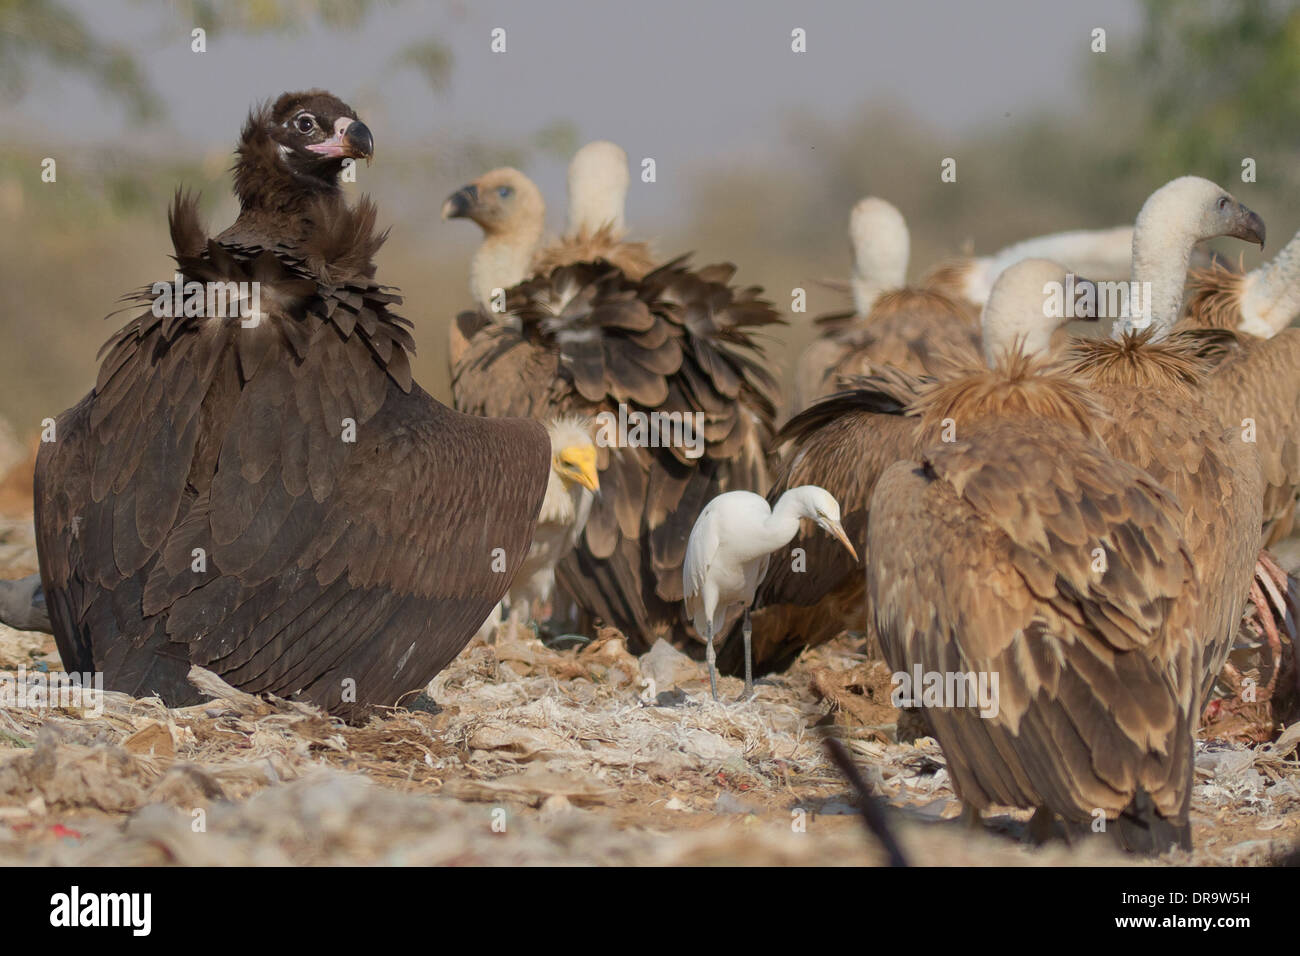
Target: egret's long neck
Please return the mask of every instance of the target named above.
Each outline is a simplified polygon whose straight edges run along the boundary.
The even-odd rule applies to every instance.
[[[1287,327],[1300,311],[1300,232],[1268,263],[1254,270],[1244,278],[1241,300],[1242,320],[1238,330],[1248,334],[1268,338]]]
[[[799,499],[792,496],[793,491],[788,491],[779,498],[770,515],[755,532],[753,539],[753,545],[757,553],[768,554],[788,544],[798,532],[801,519],[804,515],[804,509]]]
[[[1138,284],[1139,306],[1116,323],[1112,334],[1117,338],[1129,331],[1141,330],[1149,325],[1155,328],[1154,339],[1160,339],[1166,336],[1179,316],[1191,253],[1198,238],[1194,229],[1156,204],[1148,203],[1139,215],[1133,235],[1131,280]]]
[[[471,292],[482,307],[490,313],[494,290],[510,288],[529,276],[533,257],[541,241],[543,226],[540,222],[510,232],[487,235],[472,258],[470,270]]]

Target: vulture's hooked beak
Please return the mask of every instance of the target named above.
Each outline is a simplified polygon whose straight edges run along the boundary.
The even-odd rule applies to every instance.
[[[1258,244],[1262,252],[1264,247],[1266,232],[1265,224],[1261,217],[1243,204],[1238,202],[1234,217],[1233,229],[1227,234],[1231,237]]]
[[[342,117],[336,124],[334,136],[322,143],[310,145],[306,149],[324,156],[338,158],[363,158],[369,163],[374,153],[373,137],[368,127],[359,120],[351,120]]]
[[[599,476],[596,449],[590,446],[577,446],[563,449],[557,457],[558,468],[563,476],[594,493],[599,491]]]
[[[819,519],[817,523],[848,550],[856,563],[860,560],[856,551],[839,521],[835,521],[828,518]]]
[[[1100,298],[1096,281],[1072,274],[1066,278],[1072,286],[1075,297],[1071,317],[1076,321],[1092,322],[1101,320],[1101,313]]]
[[[449,196],[442,206],[440,217],[444,220],[467,217],[478,201],[478,194],[477,187],[473,184],[469,184]]]

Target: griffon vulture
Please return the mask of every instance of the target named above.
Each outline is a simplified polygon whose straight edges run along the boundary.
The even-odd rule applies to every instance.
[[[1256,444],[1245,441],[1240,428],[1225,430],[1205,386],[1211,366],[1188,337],[1168,335],[1180,314],[1190,256],[1196,242],[1221,235],[1264,244],[1264,222],[1220,187],[1204,179],[1189,176],[1174,180],[1150,195],[1139,213],[1134,232],[1132,277],[1140,297],[1115,324],[1111,339],[1077,340],[1071,348],[1073,370],[1094,389],[1109,415],[1097,425],[1101,437],[1114,456],[1141,468],[1174,493],[1185,513],[1181,532],[1199,572],[1203,599],[1193,628],[1201,644],[1197,662],[1200,695],[1206,694],[1225,661],[1249,591],[1260,542],[1263,484]]]
[[[795,370],[794,410],[802,410],[809,402],[840,389],[845,380],[884,365],[917,374],[936,371],[935,348],[939,343],[948,349],[964,344],[975,350],[978,346],[978,314],[963,300],[926,286],[908,287],[905,281],[910,252],[910,237],[905,220],[893,205],[876,197],[867,197],[855,205],[850,216],[850,236],[854,252],[853,291],[854,311],[818,317],[819,337],[801,353]]]
[[[569,165],[567,182],[569,203],[566,232],[560,239],[540,249],[533,264],[533,272],[548,273],[557,266],[603,259],[616,266],[631,279],[640,279],[654,268],[655,260],[648,244],[626,240],[625,205],[629,182],[628,157],[622,148],[609,141],[595,141],[584,146],[575,154]]]
[[[1010,267],[996,282],[984,312],[983,331],[990,366],[936,384],[915,407],[923,433],[934,437],[955,426],[953,440],[930,441],[915,459],[892,464],[880,477],[871,502],[868,579],[874,621],[886,660],[895,673],[895,697],[922,708],[942,747],[957,794],[975,810],[995,804],[1037,809],[1040,827],[1054,814],[1076,835],[1090,832],[1100,809],[1122,846],[1155,854],[1175,845],[1190,848],[1188,813],[1192,786],[1199,650],[1195,628],[1199,597],[1192,557],[1181,536],[1182,515],[1175,497],[1142,470],[1107,453],[1095,428],[1106,416],[1096,396],[1075,373],[1047,365],[1049,334],[1035,342],[1022,334],[1026,325],[1062,322],[1045,314],[1044,284],[1064,280],[1062,266],[1032,258]]]

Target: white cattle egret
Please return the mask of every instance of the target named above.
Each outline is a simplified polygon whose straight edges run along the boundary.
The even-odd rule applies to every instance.
[[[731,491],[713,498],[700,514],[690,534],[683,569],[684,603],[697,631],[704,635],[712,696],[717,700],[717,681],[713,637],[723,629],[729,609],[740,603],[744,608],[745,700],[752,696],[752,634],[748,615],[758,582],[762,579],[771,554],[791,541],[797,533],[801,519],[810,519],[842,543],[857,561],[857,554],[840,523],[840,505],[830,493],[818,486],[806,485],[787,490],[772,509],[763,497],[747,491]]]

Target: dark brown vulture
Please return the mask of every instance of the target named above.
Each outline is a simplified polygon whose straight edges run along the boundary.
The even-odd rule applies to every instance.
[[[192,198],[178,195],[169,216],[177,266],[186,283],[256,282],[260,303],[243,318],[227,316],[208,299],[204,315],[157,315],[151,289],[131,297],[144,310],[108,341],[94,390],[57,420],[57,440],[41,448],[36,471],[35,505],[40,567],[60,654],[68,670],[102,670],[107,687],[183,705],[199,699],[185,678],[192,665],[204,666],[245,691],[303,698],[351,719],[419,689],[460,651],[498,601],[529,548],[548,477],[549,443],[541,423],[476,419],[445,408],[411,380],[409,322],[389,310],[401,298],[375,281],[372,258],[386,236],[375,232],[375,207],[365,198],[349,209],[337,182],[344,160],[371,156],[372,136],[350,108],[324,91],[288,94],[251,114],[240,139],[234,184],[242,208],[236,222],[215,239],[207,238]]]
[[[681,570],[691,526],[707,501],[727,490],[766,490],[766,455],[779,389],[755,335],[781,320],[756,288],[732,288],[733,265],[716,265],[693,270],[679,257],[635,279],[606,259],[565,264],[541,274],[530,273],[542,231],[544,206],[536,187],[517,170],[503,169],[486,174],[448,198],[443,216],[471,218],[486,234],[470,272],[480,310],[458,316],[453,334],[464,342],[451,373],[456,407],[475,414],[543,417],[574,413],[596,420],[600,489],[578,547],[558,567],[558,580],[583,611],[624,631],[632,648],[646,648],[661,636],[678,642],[692,634],[682,608]]]

